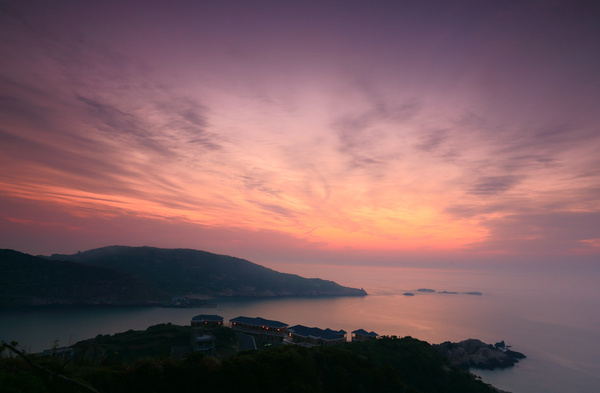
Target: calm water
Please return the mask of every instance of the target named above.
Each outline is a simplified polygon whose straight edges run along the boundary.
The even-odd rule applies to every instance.
[[[110,308],[42,309],[26,311],[0,311],[0,339],[16,340],[34,352],[50,347],[57,337],[62,345],[103,334],[111,334],[132,329],[139,330],[158,323],[188,324],[193,315],[218,313],[227,320],[241,315],[279,320],[291,325],[298,324],[351,331],[360,328],[386,335],[411,336],[433,343],[477,338],[490,343],[503,340],[528,356],[515,367],[502,371],[473,371],[495,386],[515,393],[552,392],[584,392],[597,391],[600,378],[600,271],[580,268],[537,270],[533,268],[496,271],[492,270],[389,268],[358,267],[304,266],[270,266],[278,270],[296,273],[304,276],[331,279],[348,286],[364,287],[371,295],[363,298],[331,298],[311,299],[219,300],[217,309]],[[461,294],[419,293],[412,297],[401,295],[420,288],[461,292],[482,291],[482,296]]]

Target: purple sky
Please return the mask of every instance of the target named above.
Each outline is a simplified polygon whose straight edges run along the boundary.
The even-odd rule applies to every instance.
[[[0,1],[0,246],[34,254],[67,253],[114,244],[195,248],[247,258],[257,262],[296,262],[393,264],[447,262],[599,261],[600,250],[600,2],[551,1],[276,1],[215,1]]]

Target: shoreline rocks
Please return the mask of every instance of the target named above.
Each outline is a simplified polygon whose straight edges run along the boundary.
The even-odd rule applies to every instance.
[[[484,343],[476,339],[469,339],[457,343],[453,343],[448,341],[440,344],[435,344],[432,346],[448,359],[452,365],[466,369],[470,368],[474,368],[492,370],[498,368],[505,368],[514,366],[520,359],[527,358],[524,354],[514,351],[506,349],[502,350],[493,345]]]

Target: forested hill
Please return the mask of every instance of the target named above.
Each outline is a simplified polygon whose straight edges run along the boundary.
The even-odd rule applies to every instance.
[[[0,249],[0,305],[80,304],[87,304],[99,301],[116,303],[131,302],[141,302],[162,297],[165,293],[152,284],[132,275],[105,268],[92,266],[68,261],[51,261],[12,250]]]
[[[12,250],[0,249],[0,305],[71,304],[117,304],[144,303],[148,301],[166,301],[175,296],[244,296],[248,297],[305,296],[362,296],[367,294],[361,289],[344,287],[334,282],[320,279],[307,279],[296,275],[280,273],[242,259],[189,249],[166,249],[143,247],[112,246],[78,253],[73,255],[53,255],[49,257],[38,257]]]
[[[162,290],[174,296],[182,296],[193,294],[219,296],[365,296],[365,290],[341,286],[335,282],[315,278],[307,279],[297,275],[281,273],[239,258],[190,249],[168,249],[143,247],[110,246],[69,255],[53,255],[49,258],[53,260],[66,260],[109,269],[132,275],[156,285]]]

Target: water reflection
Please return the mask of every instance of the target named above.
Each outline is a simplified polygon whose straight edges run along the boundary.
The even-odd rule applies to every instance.
[[[300,324],[349,332],[360,328],[383,335],[411,336],[434,343],[475,338],[492,343],[503,339],[529,358],[513,369],[502,372],[481,373],[486,381],[504,389],[516,392],[551,392],[585,390],[572,388],[586,386],[592,391],[600,384],[596,371],[600,368],[600,319],[595,310],[600,309],[600,300],[595,285],[600,275],[561,272],[559,278],[546,273],[516,271],[496,272],[485,271],[385,268],[364,267],[353,269],[345,267],[342,284],[364,288],[372,295],[358,298],[321,298],[245,299],[217,299],[217,309],[117,308],[47,308],[27,310],[0,310],[0,339],[19,341],[32,351],[46,349],[58,338],[63,345],[103,334],[112,334],[132,329],[138,330],[159,323],[189,324],[192,317],[200,313],[219,314],[227,320],[239,316],[260,317],[282,321],[290,325]],[[335,267],[320,267],[321,272],[313,272],[327,279],[334,279]],[[415,292],[419,288],[460,292],[455,295],[435,293]],[[465,295],[470,291],[483,292],[482,296]],[[414,291],[415,296],[402,296],[405,291]]]

